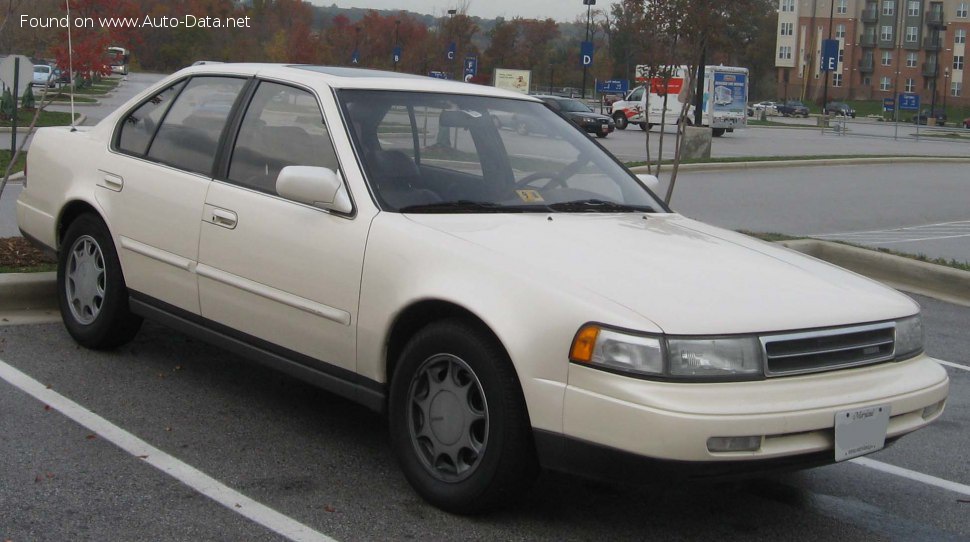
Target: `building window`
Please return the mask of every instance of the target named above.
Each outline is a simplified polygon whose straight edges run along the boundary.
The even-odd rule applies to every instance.
[[[960,97],[962,93],[962,82],[958,81],[954,81],[951,85],[951,96],[956,97]]]
[[[963,70],[964,66],[964,55],[953,56],[953,70]]]
[[[891,82],[890,77],[886,76],[883,76],[880,81],[880,90],[883,91],[889,91],[891,88]]]
[[[919,17],[921,8],[919,0],[911,0],[908,2],[907,15],[911,17]]]
[[[912,78],[907,78],[905,84],[905,92],[910,93],[916,92],[915,91],[916,86],[915,84],[915,80]]]
[[[783,36],[793,36],[793,23],[789,22],[782,22],[781,25],[781,30],[780,34]]]
[[[918,40],[918,27],[906,27],[906,35],[905,39],[907,43],[916,43]]]
[[[779,49],[778,59],[789,60],[792,58],[792,46],[781,46]]]
[[[795,0],[781,0],[781,12],[795,12]]]
[[[871,76],[867,76],[863,77],[863,86],[864,86],[868,87],[872,85],[872,81]]]
[[[883,51],[881,57],[881,65],[886,66],[890,66],[892,63],[892,51]]]
[[[906,60],[906,67],[913,68],[917,67],[918,61],[918,53],[914,52],[908,52]]]
[[[832,86],[837,88],[842,86],[843,76],[841,73],[834,73],[833,76],[832,82]]]
[[[895,13],[895,0],[883,0],[882,5],[882,15],[887,16],[893,16]]]
[[[968,2],[963,2],[958,5],[957,9],[956,18],[968,18]]]
[[[893,41],[893,26],[881,26],[880,41]]]
[[[957,29],[955,32],[955,44],[961,44],[966,43],[967,33],[966,29]]]
[[[846,35],[846,26],[843,24],[838,24],[835,29],[835,37],[838,38],[842,38],[844,39]]]
[[[838,64],[840,64],[840,65],[844,63],[844,59],[845,51],[844,49],[840,49],[838,55]]]
[[[847,0],[839,0],[837,6],[837,13],[840,14],[846,14],[847,12]]]

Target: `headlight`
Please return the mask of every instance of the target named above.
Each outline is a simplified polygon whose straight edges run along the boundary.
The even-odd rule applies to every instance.
[[[915,356],[923,351],[924,345],[924,336],[921,315],[917,315],[896,321],[895,354],[897,359],[904,359]]]
[[[764,377],[762,346],[756,337],[730,338],[699,338],[683,339],[627,333],[591,324],[583,327],[576,336],[569,355],[572,361],[593,366],[641,375],[677,379],[748,379]]]

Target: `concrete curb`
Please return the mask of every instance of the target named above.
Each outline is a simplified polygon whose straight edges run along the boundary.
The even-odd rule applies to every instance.
[[[43,272],[41,273],[10,273],[0,274],[0,311],[18,311],[52,309],[57,308],[56,285],[56,272]]]
[[[778,242],[783,246],[847,269],[905,291],[926,296],[956,304],[970,307],[970,272],[877,251],[836,243],[811,239]]]
[[[75,123],[76,126],[82,125],[87,119],[87,115],[81,114],[78,118]],[[28,134],[28,127],[22,127],[18,126],[17,134]],[[10,127],[0,127],[0,133],[10,133],[13,129]],[[46,127],[45,125],[40,127],[36,127],[35,130],[41,128]],[[71,126],[69,125],[61,125],[64,126]]]
[[[916,157],[877,157],[829,159],[789,160],[741,162],[716,162],[696,164],[684,164],[680,165],[680,171],[684,172],[762,169],[796,167],[806,167],[873,164],[903,164],[926,163],[944,164],[951,163],[957,164],[970,163],[970,158],[954,157],[914,156]],[[648,173],[647,166],[638,166],[630,168],[633,173]],[[661,166],[661,171],[672,171],[672,165],[666,164]]]
[[[8,179],[8,183],[11,183],[23,181],[24,175],[23,171],[18,172],[12,173]],[[0,179],[2,179],[2,175],[0,175]]]

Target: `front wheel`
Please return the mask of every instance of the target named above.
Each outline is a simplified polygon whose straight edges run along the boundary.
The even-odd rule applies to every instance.
[[[98,216],[84,213],[70,224],[63,238],[58,260],[57,283],[60,310],[65,326],[72,337],[83,346],[94,349],[110,349],[129,342],[141,327],[142,319],[129,311],[127,290],[118,257],[108,229]]]
[[[617,130],[625,130],[628,125],[628,120],[625,114],[621,112],[617,112],[619,113],[614,114],[614,119],[616,126]]]
[[[535,479],[538,469],[529,419],[520,385],[507,354],[496,340],[476,327],[461,321],[441,321],[429,325],[415,335],[402,352],[392,379],[389,400],[389,428],[392,448],[408,481],[425,500],[446,511],[463,514],[476,513],[507,505],[525,492]]]
[[[714,128],[712,131],[712,136],[715,137],[721,137],[725,134],[726,130],[727,129],[721,128]]]
[[[651,125],[647,123],[643,122],[644,123],[639,123],[639,128],[643,131],[647,131],[650,129]]]

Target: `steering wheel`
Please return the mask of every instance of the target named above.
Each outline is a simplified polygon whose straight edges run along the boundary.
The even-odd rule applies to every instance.
[[[524,188],[535,181],[543,179],[549,179],[549,182],[540,189],[544,190],[556,186],[564,186],[565,179],[561,177],[561,172],[549,170],[540,170],[529,175],[515,182],[516,189]]]

